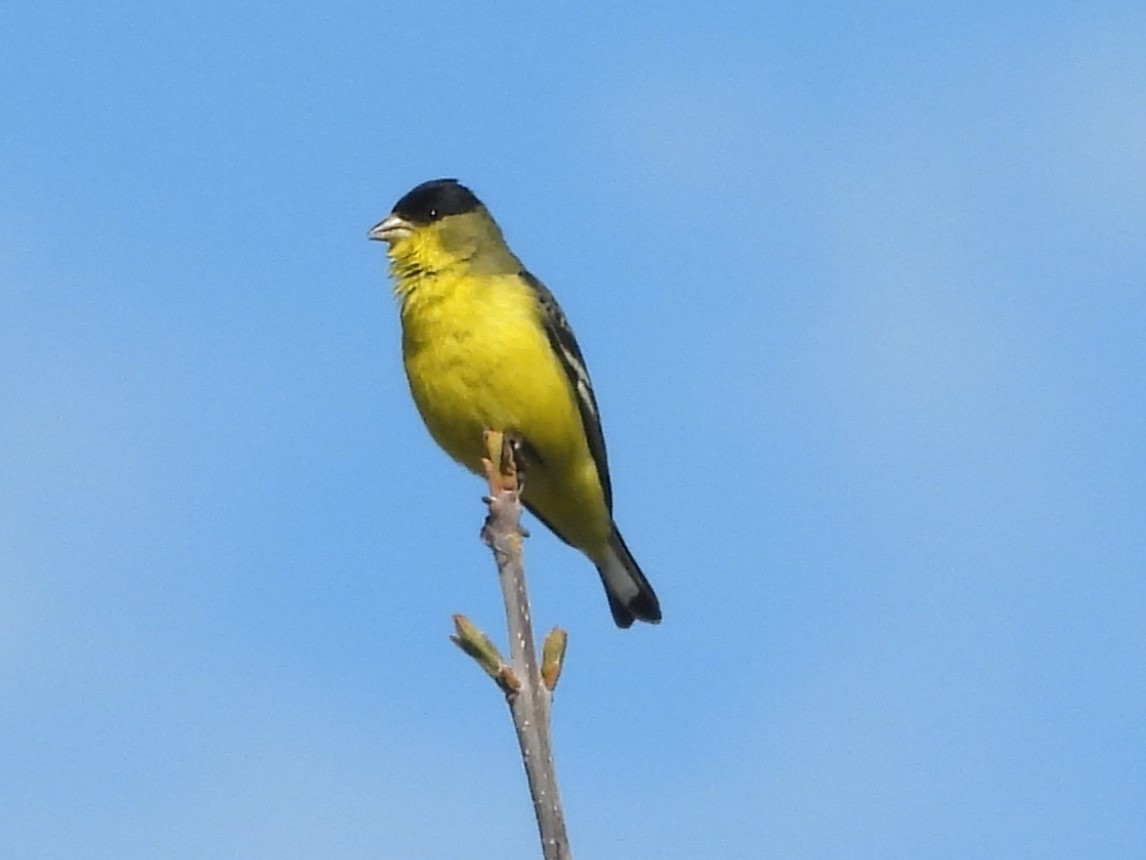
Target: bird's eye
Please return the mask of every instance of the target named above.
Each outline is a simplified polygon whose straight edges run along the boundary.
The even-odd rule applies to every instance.
[[[429,218],[432,220],[438,217],[438,210],[432,207],[429,211]]]

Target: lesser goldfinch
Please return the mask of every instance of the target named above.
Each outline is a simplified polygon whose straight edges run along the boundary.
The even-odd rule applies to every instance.
[[[483,429],[502,431],[517,439],[524,459],[523,504],[562,540],[583,552],[597,566],[616,625],[627,629],[636,619],[655,623],[662,619],[658,599],[624,542],[612,518],[612,494],[605,447],[595,396],[580,348],[554,295],[513,255],[492,215],[470,190],[453,179],[439,179],[419,185],[397,201],[389,216],[370,230],[369,238],[386,242],[401,316],[403,360],[413,398],[430,434],[446,453],[476,474],[482,475]]]

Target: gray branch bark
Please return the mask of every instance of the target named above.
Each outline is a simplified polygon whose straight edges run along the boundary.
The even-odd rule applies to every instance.
[[[523,560],[524,531],[520,524],[522,508],[519,497],[519,483],[512,445],[499,433],[487,433],[487,476],[490,482],[489,514],[481,534],[494,553],[504,599],[510,639],[510,660],[507,665],[488,637],[462,616],[455,616],[457,635],[451,638],[478,662],[505,692],[517,735],[541,839],[544,860],[571,860],[572,855],[558,786],[551,734],[551,698],[562,668],[566,635],[556,628],[545,641],[545,665],[538,662]]]

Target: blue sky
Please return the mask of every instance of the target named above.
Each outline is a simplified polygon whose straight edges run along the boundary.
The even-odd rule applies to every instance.
[[[1084,858],[1146,855],[1146,395],[1146,12],[1137,4],[869,4],[868,8],[766,4],[461,8],[460,4],[113,3],[9,3],[0,43],[0,780],[0,854],[7,858],[532,858],[536,839],[509,719],[495,689],[446,639],[456,611],[501,637],[501,602],[479,530],[482,487],[433,448],[408,400],[383,250],[364,234],[417,181],[456,175],[488,202],[521,258],[559,295],[589,360],[609,442],[618,521],[664,604],[663,625],[615,631],[592,568],[538,526],[527,548],[538,624],[566,626],[572,642],[554,713],[558,764],[575,852],[589,858]]]

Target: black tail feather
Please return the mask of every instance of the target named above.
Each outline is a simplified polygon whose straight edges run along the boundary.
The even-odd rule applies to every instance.
[[[598,566],[615,623],[621,628],[629,628],[636,619],[651,623],[660,623],[662,616],[658,599],[651,585],[628,549],[619,531],[614,527],[609,544],[612,556]]]

